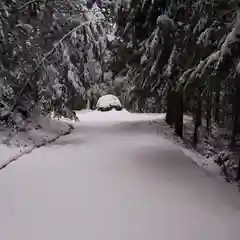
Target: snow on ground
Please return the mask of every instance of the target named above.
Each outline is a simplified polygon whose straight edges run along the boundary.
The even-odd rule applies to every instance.
[[[31,151],[37,146],[43,145],[47,142],[52,140],[61,135],[63,135],[69,132],[69,125],[61,121],[53,120],[46,117],[39,117],[37,121],[33,119],[26,124],[25,131],[15,131],[8,129],[2,128],[0,131],[0,169],[7,163],[16,158],[17,158],[23,154]]]
[[[189,145],[186,146],[185,142],[178,137],[174,135],[173,129],[168,126],[164,121],[166,114],[164,113],[132,113],[124,109],[121,111],[117,111],[114,109],[110,111],[106,112],[100,112],[96,110],[83,109],[85,110],[76,111],[76,116],[80,119],[81,123],[85,123],[89,125],[100,125],[98,124],[105,125],[114,125],[129,122],[145,122],[147,121],[156,123],[156,131],[158,135],[161,134],[161,136],[166,138],[172,141],[180,147],[185,154],[189,157],[200,167],[205,169],[218,178],[221,174],[222,175],[220,167],[214,161],[215,158],[207,158],[203,155],[192,148],[189,148]],[[184,114],[184,125],[187,126],[192,123],[192,117]],[[61,118],[62,121],[71,122],[69,119]],[[189,133],[188,136],[189,139]]]
[[[77,116],[81,122],[85,122],[89,124],[114,124],[122,122],[144,121],[152,121],[158,119],[163,119],[165,115],[166,114],[149,114],[131,113],[124,109],[120,111],[116,111],[114,108],[113,110],[105,112],[93,111],[88,112],[82,111],[75,112]]]
[[[131,114],[123,111],[121,117],[117,112],[101,113],[95,111],[87,113],[77,113],[80,121],[75,123],[75,129],[71,134],[61,138],[50,145],[38,149],[0,171],[0,233],[1,239],[12,240],[60,240],[73,239],[96,240],[157,240],[161,239],[170,240],[238,240],[240,223],[240,196],[234,187],[209,175],[206,171],[198,167],[184,153],[180,147],[165,139],[158,133],[157,124],[149,121],[153,119],[158,120],[162,115]]]

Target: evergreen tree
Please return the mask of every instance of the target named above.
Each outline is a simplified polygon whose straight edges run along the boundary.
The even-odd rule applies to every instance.
[[[101,80],[104,70],[104,60],[106,56],[107,38],[105,29],[109,28],[108,23],[85,7],[84,2],[79,0],[71,1],[26,1],[22,0],[17,2],[6,0],[0,3],[0,103],[0,119],[7,120],[14,117],[14,113],[21,111],[25,117],[28,117],[32,109],[37,107],[47,112],[53,109],[62,109],[72,108],[74,96],[77,96],[85,98],[87,89],[92,85]]]
[[[211,142],[212,126],[224,127],[227,132],[231,131],[229,142],[232,150],[237,144],[237,137],[240,132],[239,117],[239,88],[237,79],[240,74],[236,71],[239,60],[240,27],[238,1],[234,0],[229,1],[225,0],[172,0],[136,1],[132,0],[126,16],[118,27],[119,45],[116,49],[116,56],[113,64],[117,76],[125,76],[126,81],[130,81],[131,92],[129,101],[134,109],[143,111],[148,108],[147,100],[153,97],[156,111],[166,111],[166,122],[175,129],[176,134],[184,138],[183,125],[183,113],[191,114],[194,120],[194,127],[192,142],[194,146],[198,146],[200,129],[204,128],[207,134],[206,136]]]

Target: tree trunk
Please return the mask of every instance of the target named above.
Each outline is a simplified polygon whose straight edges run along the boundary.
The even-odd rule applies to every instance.
[[[173,100],[174,95],[171,89],[169,89],[167,94],[166,113],[166,118],[165,120],[168,125],[173,126],[174,120],[173,112],[174,110],[174,106],[173,102],[174,98]]]
[[[237,135],[239,132],[239,110],[238,110],[240,106],[240,85],[239,80],[237,77],[235,80],[235,93],[233,97],[232,108],[232,122],[233,120],[232,128],[231,145],[231,149],[235,148],[236,146],[236,139]]]
[[[215,98],[215,103],[214,116],[214,120],[218,125],[220,122],[220,82],[218,81],[216,81],[216,90],[215,95],[216,93]]]
[[[138,112],[141,112],[139,113],[143,112],[143,101],[140,93],[138,100]]]
[[[105,73],[104,61],[102,61],[104,60],[100,61],[101,71],[101,81],[103,84],[104,80],[104,71]],[[103,56],[103,53],[100,54]]]
[[[210,87],[207,98],[207,105],[206,120],[206,129],[209,137],[211,134],[211,123],[212,115],[211,117],[212,109],[212,92],[211,85]]]
[[[90,106],[90,99],[88,97],[87,102],[87,109],[91,109]]]
[[[197,106],[195,110],[195,121],[194,130],[193,141],[193,145],[196,149],[197,146],[198,140],[198,135],[199,127],[201,126],[202,122],[202,103],[200,93],[197,98]]]
[[[139,112],[139,96],[135,102],[135,106],[134,107],[136,112]]]
[[[238,111],[237,106],[238,108],[237,99],[237,90],[235,93],[234,101],[232,105],[232,127],[231,144],[231,149],[234,149],[236,146],[236,138],[238,131],[238,120],[239,116],[238,115]]]
[[[240,181],[240,160],[239,158],[238,165],[236,178],[236,181]]]
[[[90,100],[90,109],[93,110],[94,108],[94,101],[92,97]]]
[[[174,123],[175,131],[176,135],[177,135],[181,138],[183,138],[183,117],[184,105],[183,101],[184,101],[183,97],[183,93],[182,91],[180,92],[175,92],[175,106]]]

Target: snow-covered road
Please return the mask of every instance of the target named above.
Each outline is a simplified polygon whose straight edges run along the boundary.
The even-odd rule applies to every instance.
[[[74,132],[45,147],[41,148],[11,164],[0,172],[0,240],[136,240],[239,240],[240,230],[240,195],[232,186],[211,176],[204,170],[198,167],[184,154],[180,148],[158,135],[155,124],[150,125],[147,119],[154,118],[154,115],[142,117],[142,121],[136,121],[138,117],[123,119],[113,122],[105,112],[102,116],[105,122],[97,120],[92,113],[85,113],[92,115],[92,121],[85,115],[80,117],[81,122],[77,124]]]

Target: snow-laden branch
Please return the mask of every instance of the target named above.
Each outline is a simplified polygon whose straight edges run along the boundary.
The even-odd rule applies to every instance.
[[[203,78],[201,77],[205,74],[208,67],[219,59],[220,55],[220,51],[216,51],[209,55],[208,57],[201,61],[199,63],[197,66],[191,69],[189,69],[185,72],[183,74],[181,78],[180,79],[180,83],[184,84],[186,89],[189,83],[193,83],[197,78]]]
[[[17,9],[17,11],[21,11],[22,10],[30,4],[37,2],[41,2],[43,1],[36,0],[32,0],[24,4]]]
[[[45,60],[46,60],[55,52],[59,45],[61,45],[64,40],[71,35],[71,34],[79,29],[84,26],[92,22],[93,21],[89,21],[85,22],[76,27],[63,36],[56,44],[55,43],[53,49],[46,54],[41,60],[40,62],[34,70],[33,72],[36,72],[38,70]]]
[[[239,45],[240,41],[240,13],[238,13],[236,20],[235,26],[234,27],[230,33],[229,33],[225,39],[225,40],[221,46],[220,51],[220,55],[218,60],[217,67],[219,67],[219,66],[226,56],[232,53],[232,48],[233,44],[238,43]]]
[[[10,9],[11,12],[16,12],[14,13],[19,12],[23,10],[29,5],[36,2],[40,3],[38,2],[43,2],[43,0],[31,0],[27,2],[23,4],[23,5],[16,9]],[[4,11],[7,9],[1,8],[0,7],[0,11]]]
[[[12,113],[15,109],[19,100],[19,99],[22,95],[24,91],[28,85],[31,80],[32,80],[34,73],[36,73],[44,62],[57,50],[58,46],[62,44],[63,41],[67,38],[74,32],[88,24],[89,24],[93,21],[86,21],[73,29],[63,36],[54,46],[51,51],[50,51],[43,57],[35,68],[32,73],[32,76],[28,78],[25,82],[18,95],[11,109],[11,111]]]

